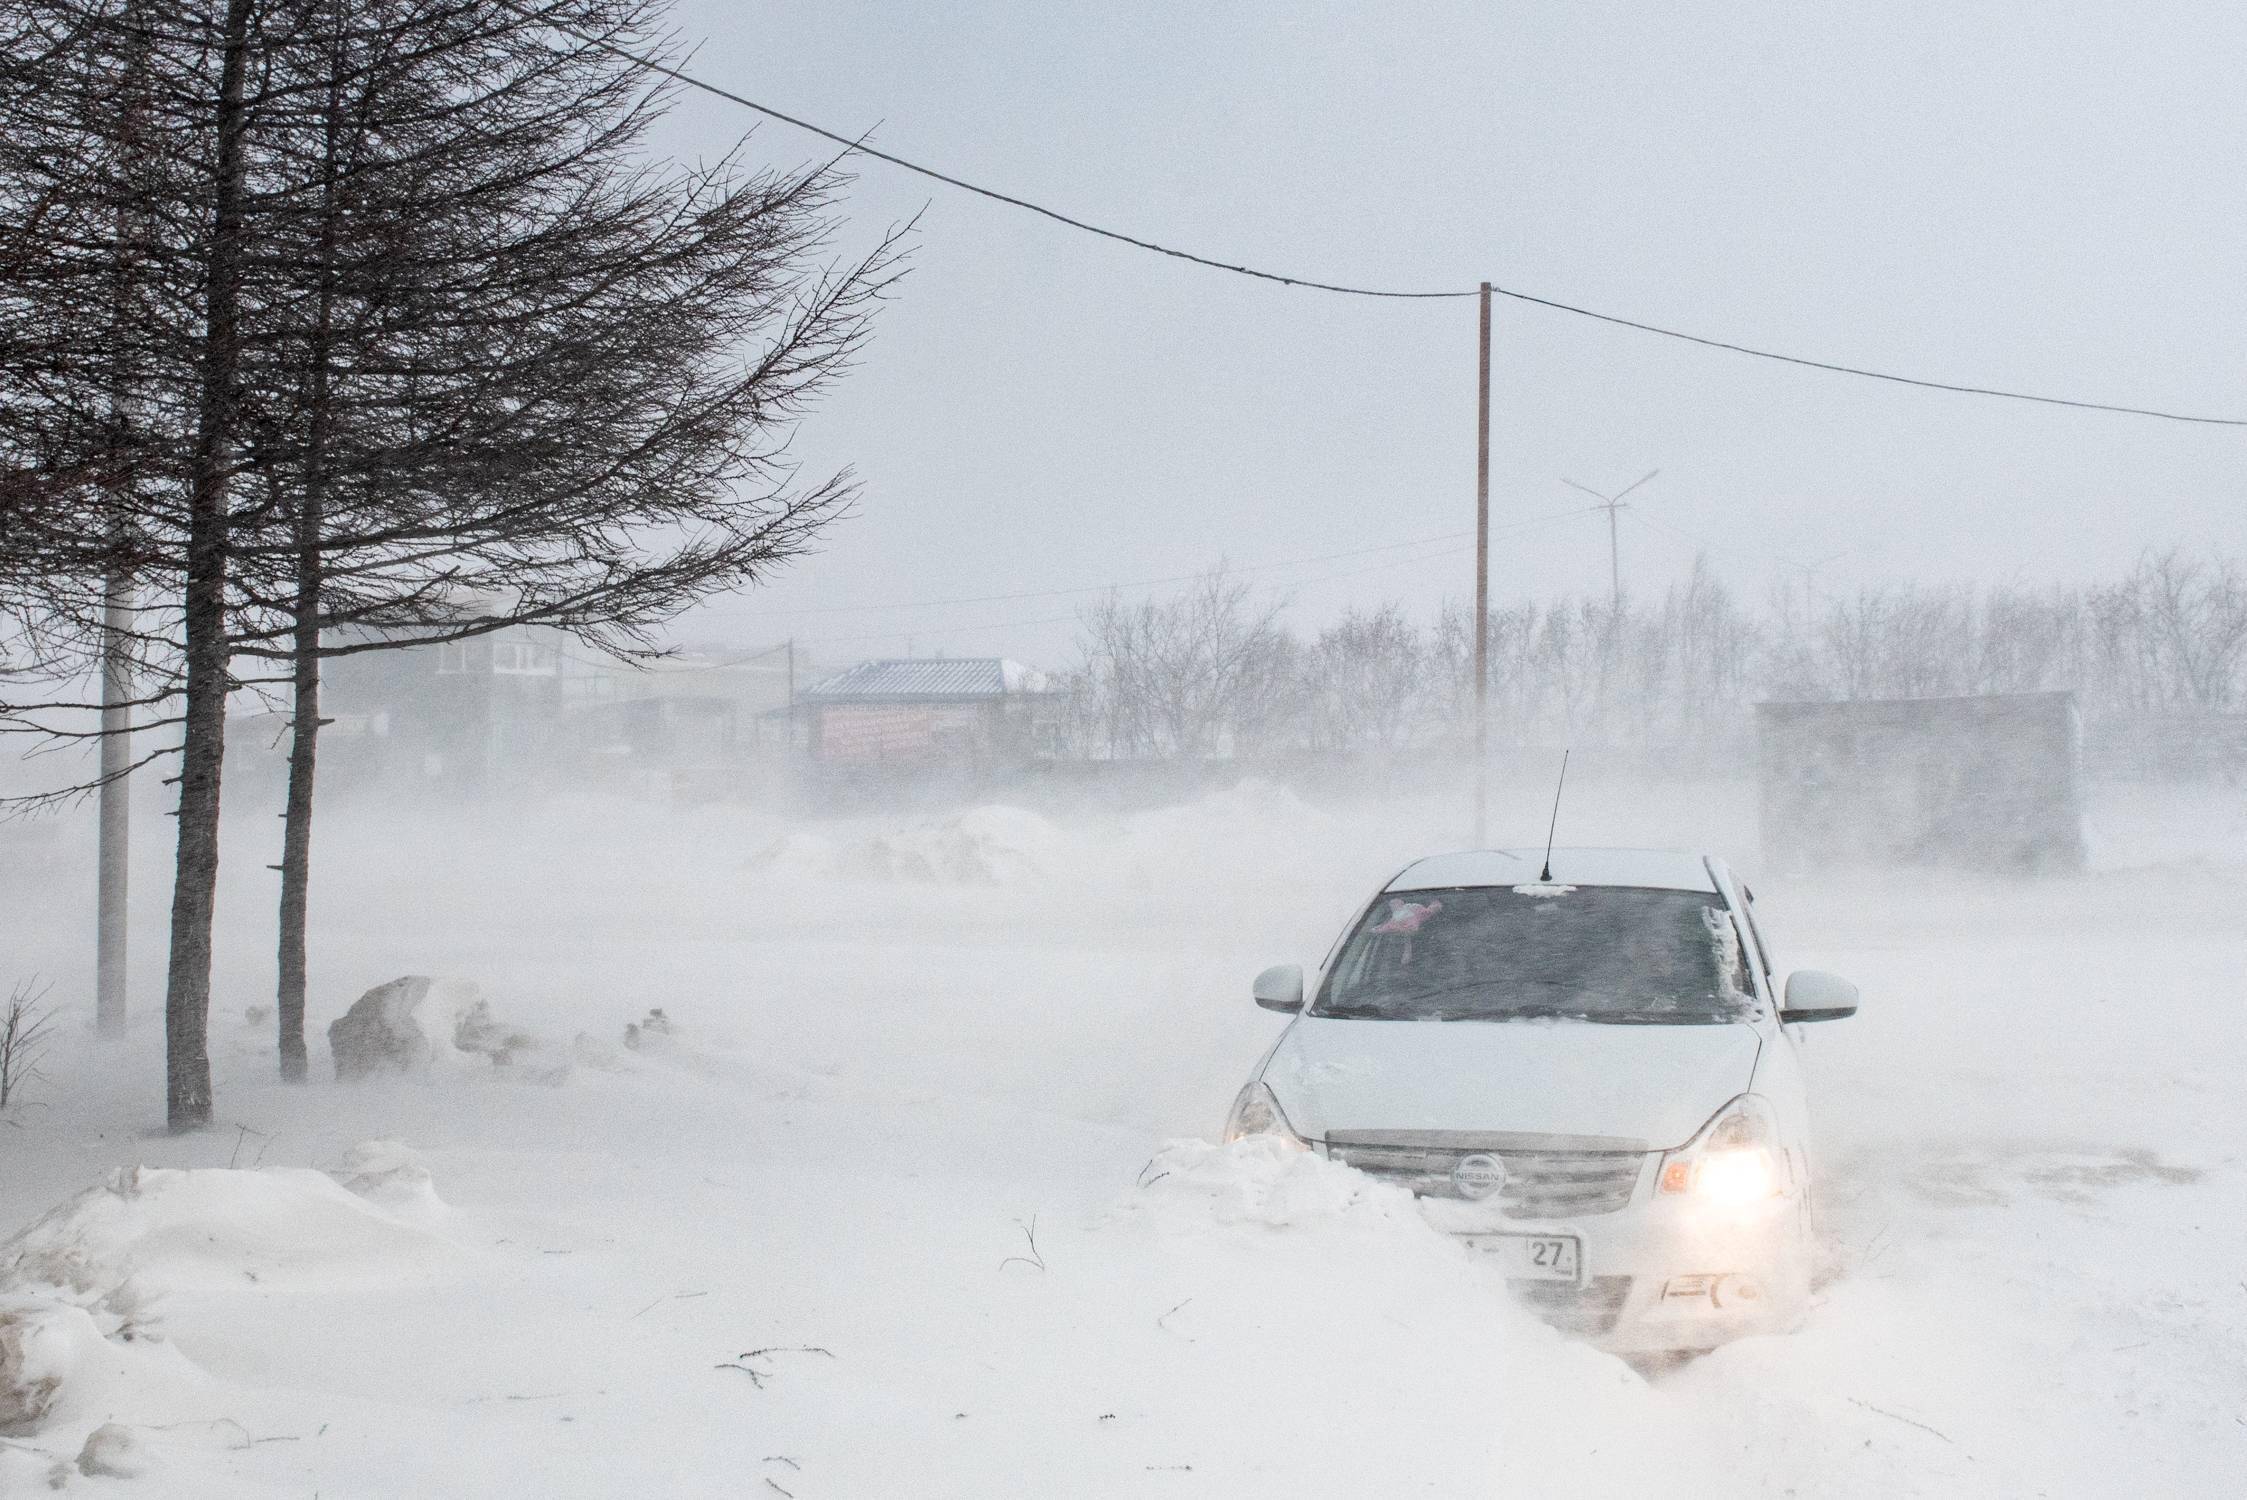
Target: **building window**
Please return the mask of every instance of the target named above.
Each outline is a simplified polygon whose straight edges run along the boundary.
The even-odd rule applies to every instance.
[[[439,642],[436,672],[440,675],[458,675],[467,673],[469,669],[468,656],[468,643],[464,641]]]
[[[497,642],[492,647],[492,670],[495,674],[548,676],[557,675],[557,657],[552,647],[523,642]]]

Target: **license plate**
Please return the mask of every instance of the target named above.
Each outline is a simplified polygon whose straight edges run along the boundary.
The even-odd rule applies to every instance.
[[[1576,1236],[1512,1234],[1473,1236],[1469,1241],[1471,1248],[1496,1258],[1507,1278],[1576,1282],[1580,1280],[1580,1241]]]

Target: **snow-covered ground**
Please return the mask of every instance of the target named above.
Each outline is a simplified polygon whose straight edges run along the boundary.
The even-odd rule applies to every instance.
[[[324,821],[315,921],[314,1086],[271,1082],[269,1006],[272,820],[248,809],[231,826],[214,1037],[220,1125],[187,1139],[160,1135],[159,943],[166,892],[159,862],[137,870],[142,1013],[122,1050],[70,1029],[31,1100],[0,1121],[0,1236],[1,1331],[60,1382],[53,1413],[0,1445],[0,1491],[181,1496],[543,1496],[2238,1495],[2247,1451],[2247,797],[2110,792],[2096,806],[2093,873],[2031,886],[1897,875],[1754,883],[1780,958],[1857,978],[1865,1012],[1812,1038],[1831,1265],[1810,1327],[1646,1378],[1535,1324],[1399,1195],[1315,1158],[1167,1142],[1208,1134],[1278,1020],[1248,1004],[1247,978],[1270,961],[1315,961],[1356,900],[1406,856],[1460,841],[1431,806],[1320,807],[1253,785],[1165,811],[1055,818],[1010,808],[786,826],[751,811],[558,802],[471,814],[340,806]],[[458,1058],[420,1078],[343,1087],[326,1081],[325,1024],[366,987],[409,971],[466,977],[540,1044],[501,1072]],[[86,993],[86,842],[73,824],[47,845],[0,833],[0,983],[35,970]],[[1572,791],[1566,839],[1711,846],[1756,871],[1746,788],[1585,786]],[[675,1030],[622,1042],[653,1006]]]

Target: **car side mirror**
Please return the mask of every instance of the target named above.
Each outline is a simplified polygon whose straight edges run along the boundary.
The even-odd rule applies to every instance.
[[[1853,983],[1834,974],[1815,970],[1799,970],[1790,974],[1785,984],[1780,1020],[1787,1024],[1844,1019],[1853,1016],[1858,1010],[1859,990]]]
[[[1258,1006],[1274,1011],[1291,1013],[1300,1011],[1303,1003],[1304,974],[1299,965],[1285,964],[1267,968],[1256,977],[1253,986],[1254,1001]]]

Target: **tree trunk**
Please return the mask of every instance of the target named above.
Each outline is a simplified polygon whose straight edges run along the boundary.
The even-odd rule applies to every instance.
[[[314,785],[319,717],[318,605],[319,593],[317,546],[299,576],[294,633],[292,732],[284,826],[279,909],[277,1017],[280,1074],[286,1082],[304,1082],[309,1074],[304,1018],[307,983],[307,928]]]
[[[339,17],[326,106],[318,260],[319,280],[309,360],[309,424],[303,486],[295,518],[296,586],[292,607],[292,720],[278,921],[276,1017],[279,1067],[284,1082],[304,1082],[309,1075],[304,1020],[308,973],[307,931],[317,743],[320,726],[319,663],[326,487],[333,425],[332,372],[338,226],[337,180],[344,70]]]
[[[207,308],[197,441],[189,477],[189,528],[183,612],[186,677],[175,874],[166,998],[168,1125],[176,1132],[202,1127],[211,1119],[212,1095],[207,1043],[226,702],[230,685],[227,634],[228,497],[239,378],[239,298],[244,220],[246,108],[244,102],[250,0],[229,0],[224,27],[222,72],[215,113],[216,143],[214,216],[208,262]]]

